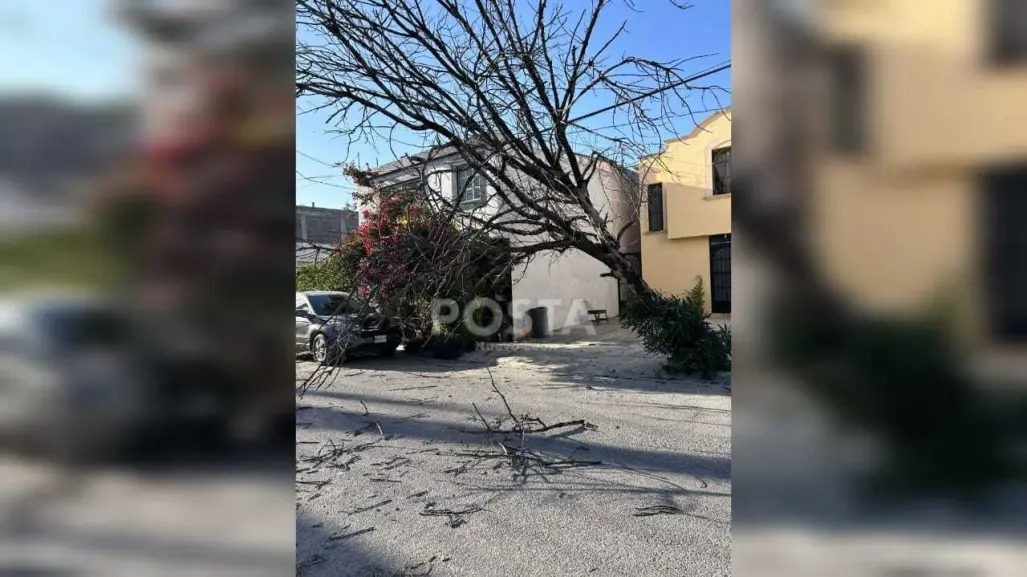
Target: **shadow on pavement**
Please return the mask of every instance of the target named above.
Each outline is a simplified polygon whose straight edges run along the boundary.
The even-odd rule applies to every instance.
[[[555,455],[577,455],[580,459],[601,460],[604,466],[653,474],[665,473],[687,475],[708,479],[727,481],[731,480],[731,460],[729,456],[706,454],[695,454],[633,449],[580,441],[572,436],[584,430],[580,429],[569,433],[548,435],[532,435],[529,441],[531,449]],[[454,423],[421,418],[376,417],[387,437],[403,437],[456,445],[463,443],[481,444],[485,437],[485,430],[481,422],[473,422],[474,414],[468,413],[469,420],[463,429]],[[303,410],[304,421],[312,422],[312,427],[347,432],[367,430],[368,417],[361,413],[316,407]],[[359,399],[360,395],[353,395],[353,399]]]

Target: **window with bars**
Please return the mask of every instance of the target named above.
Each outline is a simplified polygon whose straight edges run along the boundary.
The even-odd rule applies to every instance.
[[[465,167],[456,170],[455,187],[455,196],[459,197],[459,203],[479,203],[484,202],[486,195],[486,188],[487,184],[484,178],[474,169],[470,167]]]
[[[650,184],[647,189],[648,221],[648,231],[655,232],[664,230],[664,208],[662,184]]]
[[[712,151],[713,183],[713,195],[730,194],[731,176],[731,147],[723,147]]]
[[[1002,66],[1027,64],[1027,1],[1021,0],[990,0],[989,5],[990,12],[988,23],[989,52],[988,56],[992,64]]]
[[[392,194],[410,191],[415,191],[423,187],[423,182],[417,178],[406,180],[381,187],[379,192],[386,194]]]

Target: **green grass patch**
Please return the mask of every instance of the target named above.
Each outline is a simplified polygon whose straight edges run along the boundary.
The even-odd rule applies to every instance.
[[[105,245],[101,232],[86,226],[75,228],[48,230],[26,235],[0,237],[0,286],[11,288],[26,288],[50,286],[65,286],[95,288],[110,288],[121,278],[121,268],[115,257]]]

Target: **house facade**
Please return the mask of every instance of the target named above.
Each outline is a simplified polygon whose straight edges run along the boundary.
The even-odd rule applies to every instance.
[[[561,254],[551,251],[540,252],[527,262],[516,267],[511,278],[511,319],[515,335],[524,335],[530,328],[526,310],[539,307],[547,309],[547,331],[551,333],[583,326],[591,322],[587,310],[603,309],[611,319],[618,316],[624,288],[618,280],[610,276],[610,268],[578,250],[569,250]],[[405,158],[372,170],[376,175],[375,186],[380,188],[412,182],[422,182],[436,194],[455,196],[462,193],[462,198],[458,205],[462,212],[472,212],[478,218],[488,218],[504,210],[505,202],[487,182],[464,164],[460,156],[451,150],[433,153],[431,160],[420,163],[415,169]],[[589,197],[599,213],[608,219],[608,228],[615,235],[624,230],[620,243],[623,251],[630,253],[638,253],[637,182],[634,171],[625,169],[605,160],[597,160],[599,164],[588,184]],[[537,242],[539,238],[520,237],[506,234],[512,244]],[[361,220],[365,206],[358,206]],[[512,175],[512,180],[519,180],[518,175]]]
[[[687,135],[667,141],[663,151],[640,159],[638,173],[643,186],[644,203],[640,215],[642,273],[649,287],[667,294],[681,295],[692,288],[697,277],[702,279],[707,309],[714,314],[731,314],[731,113],[730,109],[711,114]]]
[[[959,334],[970,347],[984,350],[1027,339],[1027,192],[1027,26],[1027,6],[1022,2],[973,0],[939,0],[927,11],[915,0],[897,0],[866,5],[825,7],[813,20],[811,34],[820,53],[816,91],[809,100],[810,150],[814,172],[811,219],[815,229],[813,244],[821,266],[839,289],[875,310],[901,312],[918,309],[939,297],[954,305]]]

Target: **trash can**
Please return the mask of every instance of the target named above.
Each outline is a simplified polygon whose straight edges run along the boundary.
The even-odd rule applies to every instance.
[[[543,338],[547,336],[548,330],[548,310],[544,306],[526,310],[531,322],[531,338]]]

